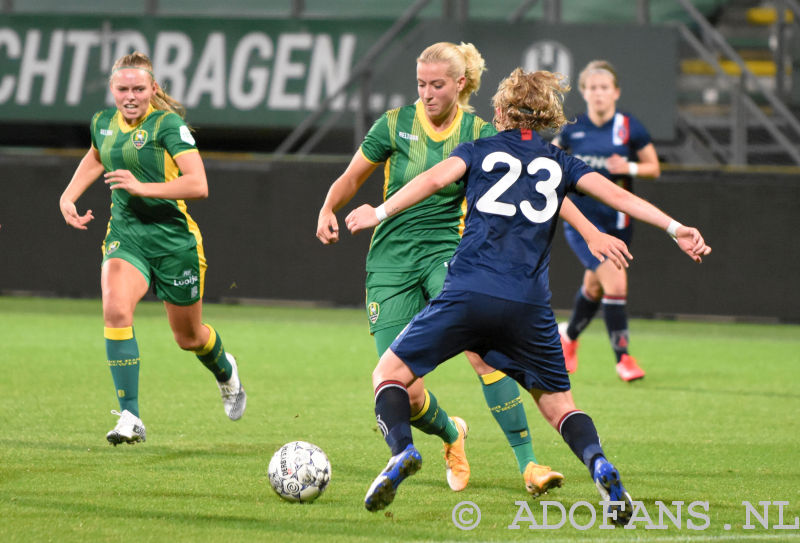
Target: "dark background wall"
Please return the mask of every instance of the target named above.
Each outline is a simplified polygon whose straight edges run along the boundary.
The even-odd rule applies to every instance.
[[[696,171],[667,170],[657,182],[639,180],[636,191],[686,224],[698,225],[715,252],[698,266],[678,251],[667,235],[649,226],[638,223],[632,250],[635,258],[630,271],[629,309],[633,316],[723,315],[746,319],[800,322],[800,297],[795,283],[800,275],[800,220],[796,211],[800,200],[800,182],[796,173]],[[189,203],[189,211],[201,226],[209,265],[206,286],[206,301],[231,301],[242,299],[298,300],[331,305],[360,306],[363,302],[364,262],[370,235],[349,236],[346,232],[336,246],[322,246],[315,237],[317,213],[330,184],[346,166],[347,159],[319,158],[274,162],[267,157],[244,160],[205,158],[211,187],[209,200]],[[58,208],[58,199],[79,160],[80,154],[5,153],[0,156],[0,295],[25,293],[73,297],[99,297],[100,248],[109,214],[109,190],[99,181],[79,200],[79,212],[92,209],[96,218],[87,232],[66,227]],[[583,271],[559,232],[554,243],[551,270],[554,308],[569,308]],[[378,203],[382,186],[379,168],[350,205],[338,214],[341,224],[348,210],[361,202]]]

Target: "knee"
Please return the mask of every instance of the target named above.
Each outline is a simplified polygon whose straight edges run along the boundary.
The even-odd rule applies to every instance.
[[[133,311],[129,308],[127,304],[121,303],[117,301],[107,300],[103,300],[103,311],[104,325],[113,328],[119,328],[129,326],[131,326],[133,321]]]
[[[187,351],[197,351],[203,348],[205,344],[199,334],[192,333],[188,334],[181,332],[174,331],[173,334],[174,340],[181,349]]]

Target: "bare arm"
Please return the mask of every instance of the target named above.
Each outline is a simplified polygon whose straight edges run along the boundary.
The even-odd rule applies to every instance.
[[[174,159],[181,172],[180,176],[166,183],[150,182],[141,182],[128,170],[115,170],[105,174],[105,182],[111,190],[125,190],[134,196],[177,200],[186,199],[203,199],[208,197],[208,187],[206,174],[203,162],[199,152],[191,151],[179,155]]]
[[[458,157],[449,157],[414,178],[388,199],[382,206],[386,214],[386,218],[397,214],[430,196],[442,188],[460,179],[466,171],[466,163]],[[376,213],[376,209],[368,204],[364,204],[350,213],[345,220],[347,227],[353,235],[362,230],[376,226],[380,221]]]
[[[323,244],[330,244],[335,243],[339,240],[338,225],[335,213],[349,202],[354,196],[366,180],[379,165],[368,161],[359,150],[355,154],[345,171],[335,180],[329,189],[325,200],[319,212],[316,236]]]
[[[597,172],[591,172],[582,176],[577,183],[577,189],[597,199],[613,208],[623,212],[639,220],[665,230],[673,223],[673,219],[655,206],[620,187]],[[674,236],[681,249],[697,262],[702,262],[702,256],[708,255],[712,249],[706,245],[700,233],[696,228],[679,225]]]
[[[628,268],[628,260],[633,258],[624,242],[618,238],[601,232],[585,217],[569,198],[564,198],[560,212],[560,217],[576,229],[584,239],[593,255],[602,262],[608,257],[617,268]]]
[[[94,218],[90,209],[82,216],[78,214],[75,203],[94,181],[103,173],[104,169],[97,150],[92,146],[84,156],[76,169],[70,182],[62,194],[59,203],[62,214],[67,224],[77,229],[86,230],[86,225]]]
[[[635,176],[647,178],[658,178],[660,175],[660,165],[654,145],[650,143],[637,152],[637,161],[633,167],[636,171]],[[615,154],[607,159],[606,167],[610,173],[626,175],[631,174],[631,164],[625,157]]]

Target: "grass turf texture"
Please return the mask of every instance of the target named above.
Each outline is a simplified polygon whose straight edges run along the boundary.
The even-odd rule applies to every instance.
[[[236,355],[249,400],[245,418],[235,423],[226,419],[212,375],[190,354],[181,352],[174,343],[161,305],[143,302],[137,310],[135,329],[141,352],[140,406],[149,441],[133,446],[110,447],[103,436],[117,421],[108,411],[117,407],[105,359],[100,301],[0,298],[3,375],[0,384],[0,541],[104,541],[128,538],[137,541],[507,541],[546,537],[553,542],[591,539],[700,540],[785,539],[798,537],[800,530],[766,530],[752,517],[753,530],[745,530],[745,499],[761,510],[758,501],[786,501],[783,523],[790,526],[800,514],[800,395],[796,388],[800,365],[800,326],[638,321],[631,322],[632,352],[648,372],[645,380],[627,385],[617,380],[602,321],[595,322],[581,338],[580,367],[572,382],[576,402],[594,418],[608,456],[620,468],[625,486],[658,522],[656,502],[685,501],[681,530],[665,519],[668,529],[601,530],[599,521],[583,532],[567,522],[561,529],[532,531],[524,520],[516,531],[508,529],[520,509],[515,501],[528,499],[513,456],[485,405],[478,381],[461,355],[430,375],[426,382],[449,413],[464,417],[471,426],[466,448],[473,469],[469,488],[458,494],[447,489],[439,440],[414,431],[424,468],[401,486],[394,504],[386,511],[372,515],[363,508],[364,493],[389,456],[373,417],[370,375],[376,359],[362,311],[206,305],[205,320],[217,328],[227,348]],[[298,439],[314,442],[326,452],[332,464],[332,482],[320,499],[307,506],[283,502],[271,491],[265,474],[270,457],[281,444]],[[600,500],[587,472],[526,396],[525,402],[539,460],[566,474],[565,486],[528,505],[538,523],[542,523],[541,499],[558,501],[567,510],[578,501]],[[481,523],[465,532],[453,526],[452,508],[467,499],[481,509]],[[688,516],[685,509],[692,501],[708,501],[708,527],[697,532],[687,529],[687,519],[703,526],[703,519]],[[576,508],[574,522],[587,525],[592,519],[586,507]],[[768,525],[778,524],[777,506],[772,506]],[[561,517],[551,508],[551,525]]]

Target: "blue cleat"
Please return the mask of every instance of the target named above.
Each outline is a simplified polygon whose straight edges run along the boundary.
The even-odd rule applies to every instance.
[[[626,525],[632,516],[632,498],[622,485],[619,472],[607,459],[601,457],[595,461],[593,478],[603,501],[621,502],[621,504],[612,505],[609,510],[615,513],[615,523],[619,525]]]
[[[418,471],[422,463],[422,457],[413,444],[409,444],[404,451],[392,457],[383,471],[373,482],[366,495],[364,501],[366,509],[373,512],[383,509],[392,503],[396,493],[397,488],[401,482]]]

